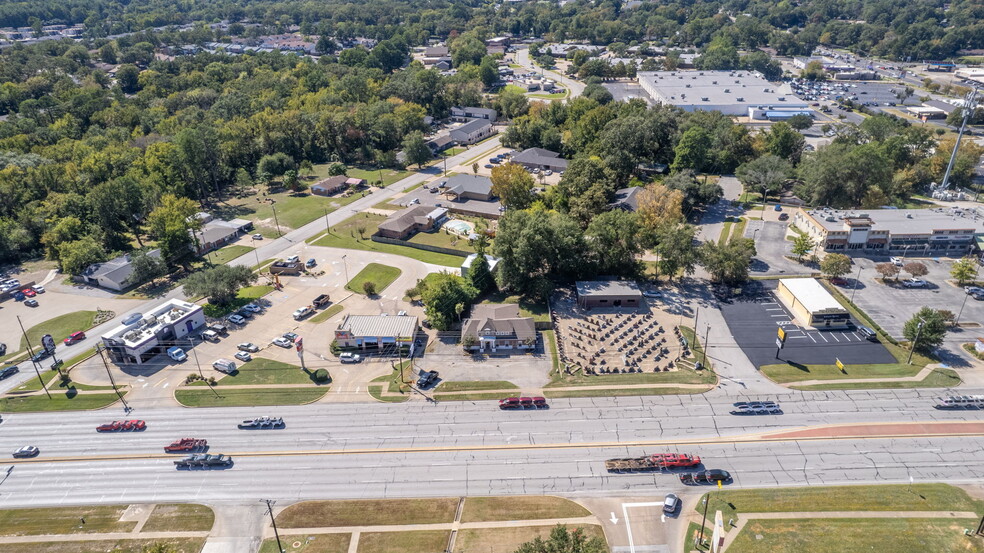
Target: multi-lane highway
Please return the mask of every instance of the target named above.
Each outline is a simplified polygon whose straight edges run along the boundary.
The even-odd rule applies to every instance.
[[[42,452],[37,459],[13,462],[11,472],[0,484],[0,506],[179,501],[218,503],[270,498],[291,501],[300,499],[552,493],[570,495],[610,494],[629,489],[638,494],[684,488],[672,474],[609,475],[604,468],[604,459],[676,450],[701,455],[707,468],[724,468],[735,474],[735,486],[811,485],[856,482],[975,481],[984,476],[984,439],[977,424],[960,436],[935,436],[918,428],[911,437],[808,439],[770,437],[783,430],[832,425],[945,421],[982,421],[981,411],[936,411],[931,391],[791,393],[777,398],[786,413],[777,416],[741,417],[728,414],[733,399],[718,395],[558,400],[546,411],[500,412],[492,402],[318,405],[303,407],[241,409],[140,409],[130,416],[148,421],[146,432],[97,435],[94,426],[113,417],[110,413],[11,414],[0,425],[0,451],[9,452],[22,445],[37,445]],[[232,454],[236,464],[228,470],[177,471],[163,446],[180,437],[207,437],[212,453]],[[282,415],[288,423],[285,430],[246,431],[235,428],[243,415]]]

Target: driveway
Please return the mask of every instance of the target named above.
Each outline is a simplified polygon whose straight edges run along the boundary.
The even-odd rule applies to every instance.
[[[456,338],[437,338],[431,341],[424,356],[418,359],[416,365],[424,370],[438,370],[441,380],[466,381],[509,381],[526,391],[538,390],[549,382],[548,374],[551,369],[551,360],[543,351],[542,337],[534,354],[504,353],[481,355],[465,355]]]
[[[756,253],[751,265],[751,274],[756,275],[807,275],[815,272],[808,267],[787,259],[785,255],[792,255],[792,242],[785,239],[788,227],[786,223],[776,221],[750,220],[746,225],[744,236],[755,239]]]
[[[573,98],[582,95],[585,88],[584,84],[560,73],[548,70],[543,70],[537,66],[530,60],[528,48],[521,48],[516,51],[514,58],[516,63],[531,71],[544,74],[544,76],[554,80],[564,88],[569,88],[571,93],[567,98]]]

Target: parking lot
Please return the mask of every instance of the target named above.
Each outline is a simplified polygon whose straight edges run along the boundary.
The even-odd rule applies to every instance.
[[[794,322],[790,313],[775,295],[776,281],[758,281],[749,285],[743,295],[721,305],[721,311],[736,342],[753,364],[759,366],[784,362],[806,364],[834,364],[837,359],[846,364],[875,364],[896,362],[894,356],[880,343],[867,341],[855,332],[846,330],[816,330],[801,327]],[[779,326],[786,331],[787,336],[783,349],[776,355],[776,344]]]

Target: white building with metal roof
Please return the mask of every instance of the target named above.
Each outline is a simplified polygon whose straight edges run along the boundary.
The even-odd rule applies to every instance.
[[[777,295],[802,326],[821,328],[848,328],[850,320],[850,314],[815,278],[790,278],[779,280]]]
[[[172,299],[155,308],[144,316],[139,322],[129,325],[121,325],[102,335],[102,342],[111,359],[120,364],[142,364],[174,345],[180,340],[205,326],[205,318],[202,306],[178,299]]]
[[[751,109],[772,111],[799,110],[809,110],[808,104],[795,96],[787,83],[770,83],[757,72],[743,71],[670,71],[638,72],[638,79],[641,87],[655,102],[675,106],[687,111],[719,111],[727,115],[747,116]]]
[[[347,315],[335,330],[335,340],[340,348],[379,349],[398,346],[408,346],[412,344],[418,329],[418,320],[417,316],[401,315],[394,316],[382,315]]]

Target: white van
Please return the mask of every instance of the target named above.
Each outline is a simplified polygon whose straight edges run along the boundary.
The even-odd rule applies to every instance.
[[[168,349],[167,354],[171,359],[178,362],[182,362],[186,360],[187,356],[183,349],[179,347],[175,346]]]
[[[236,371],[236,364],[230,360],[224,359],[219,359],[214,361],[212,366],[217,370],[224,373],[230,374]]]

